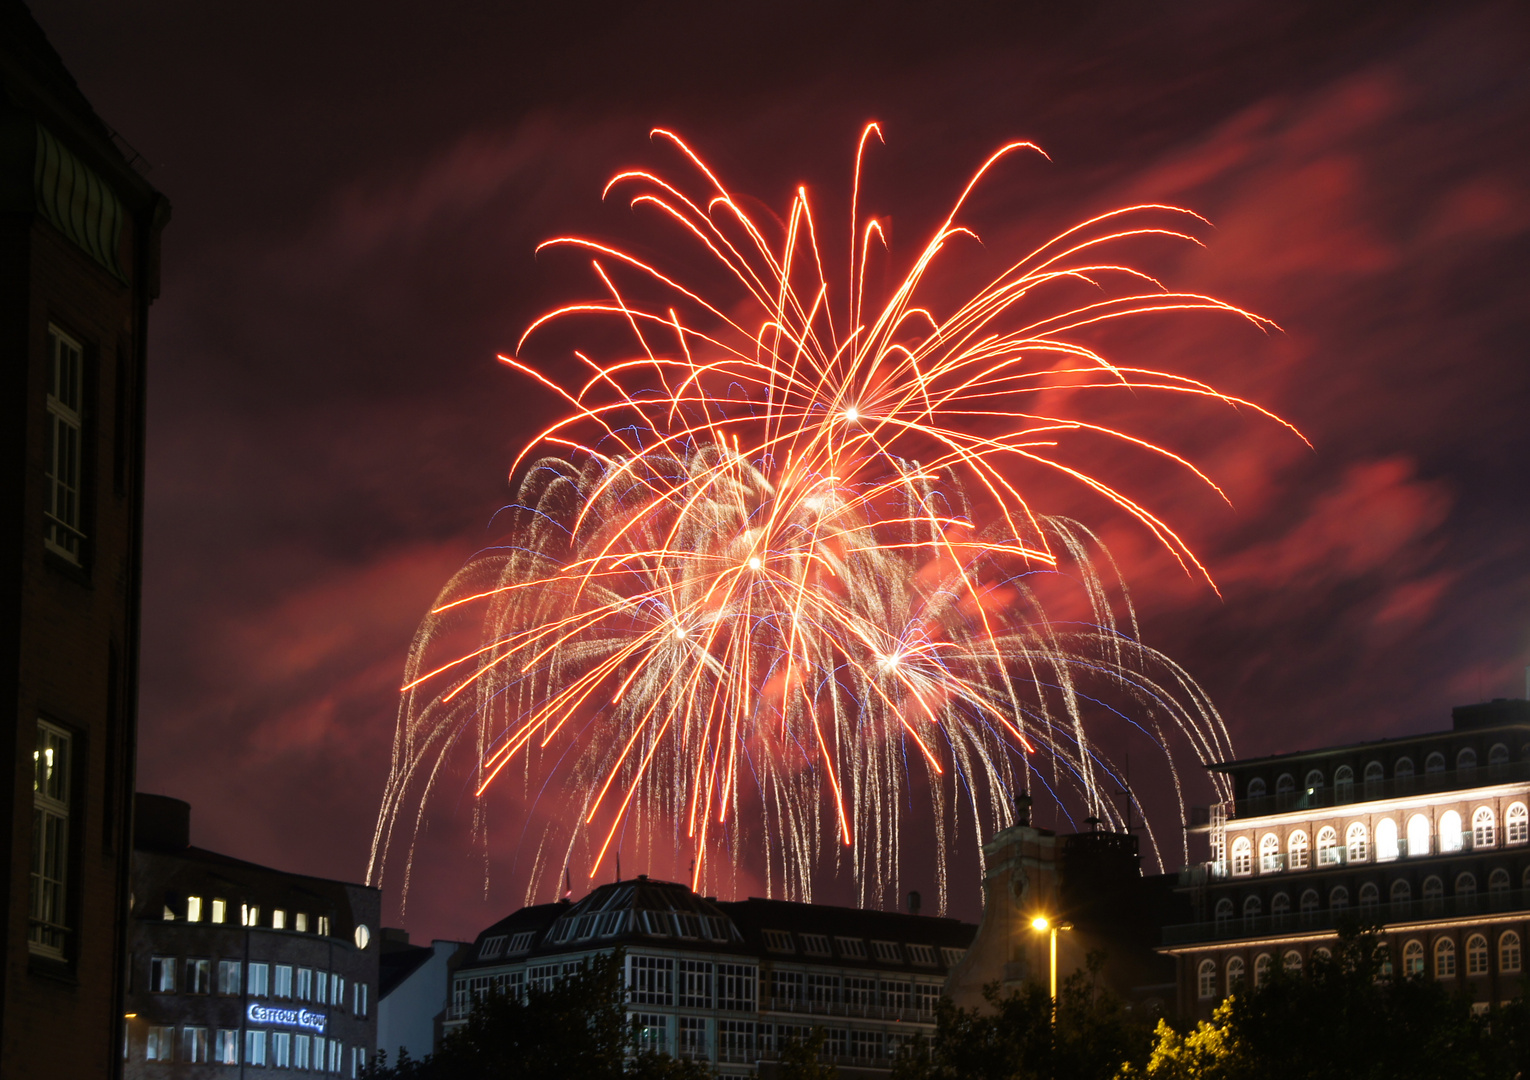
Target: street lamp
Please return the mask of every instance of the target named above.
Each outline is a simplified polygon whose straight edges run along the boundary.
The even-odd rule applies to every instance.
[[[1073,930],[1072,924],[1051,922],[1046,916],[1038,915],[1031,922],[1031,926],[1035,931],[1049,934],[1050,979],[1049,986],[1052,1005],[1052,1022],[1055,1027],[1057,1007],[1057,935],[1059,930]]]

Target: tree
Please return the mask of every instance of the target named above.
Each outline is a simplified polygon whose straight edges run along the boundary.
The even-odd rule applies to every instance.
[[[833,1064],[823,1063],[818,1060],[823,1051],[827,1036],[824,1028],[816,1027],[804,1039],[791,1036],[782,1038],[779,1044],[779,1071],[777,1075],[783,1080],[838,1080],[838,1070]]]
[[[650,1051],[629,1053],[637,1041],[637,1028],[627,1020],[622,955],[618,952],[588,959],[579,971],[568,973],[548,988],[532,987],[524,993],[507,994],[497,988],[475,1001],[466,1023],[446,1036],[436,1054],[415,1062],[404,1053],[391,1068],[380,1058],[367,1074],[376,1080],[543,1080],[620,1080],[703,1080],[711,1075],[704,1066]]]

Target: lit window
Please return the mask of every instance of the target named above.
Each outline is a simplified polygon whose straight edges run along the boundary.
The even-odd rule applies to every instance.
[[[1409,820],[1407,831],[1407,855],[1411,857],[1421,857],[1431,854],[1431,826],[1428,817],[1422,814],[1415,814]]]
[[[1303,963],[1301,955],[1297,950],[1292,949],[1284,953],[1282,960],[1283,970],[1289,974],[1298,974],[1302,971]]]
[[[176,968],[175,958],[169,957],[153,956],[150,962],[150,975],[149,988],[152,993],[174,993],[176,988],[175,968]]]
[[[82,562],[82,396],[83,367],[81,346],[56,328],[49,326],[50,368],[47,402],[46,492],[44,542],[47,549],[76,564]]]
[[[294,915],[294,928],[296,931],[306,933],[308,929],[308,918],[307,913],[299,912]]]
[[[183,1053],[182,1060],[191,1063],[204,1063],[208,1062],[209,1042],[207,1028],[198,1026],[183,1027]]]
[[[291,1068],[291,1034],[286,1032],[272,1032],[270,1038],[272,1053],[271,1065],[278,1068]]]
[[[291,998],[293,991],[293,965],[273,965],[273,996],[277,998]]]
[[[202,915],[202,898],[197,896],[187,896],[187,907],[186,920],[189,922],[197,922],[201,921]]]
[[[1346,831],[1346,850],[1348,862],[1364,862],[1368,857],[1368,830],[1363,822],[1353,822]]]
[[[218,976],[217,993],[224,995],[238,995],[241,991],[241,962],[237,960],[220,960],[218,967]]]
[[[242,913],[242,925],[253,927],[260,925],[260,909],[258,905],[241,905]]]
[[[313,981],[313,970],[301,967],[296,970],[296,988],[295,995],[298,1000],[307,1001],[312,999],[313,995],[312,985]]]
[[[286,911],[283,909],[274,909],[272,913],[272,927],[275,929],[286,929]]]
[[[216,1033],[213,1046],[213,1061],[218,1064],[235,1065],[239,1063],[239,1030],[219,1029]]]
[[[166,903],[163,908],[161,917],[163,921],[172,922],[176,918],[174,910]]]
[[[252,1065],[266,1065],[266,1032],[262,1030],[246,1030],[246,1063]]]
[[[70,799],[71,739],[67,732],[39,720],[34,751],[33,844],[30,880],[30,919],[28,933],[29,951],[61,961],[66,958]]]
[[[1235,956],[1227,961],[1227,991],[1230,995],[1235,992],[1239,984],[1243,982],[1245,975],[1245,962],[1243,958]]]
[[[1325,827],[1318,831],[1316,843],[1318,865],[1323,866],[1340,862],[1342,857],[1338,845],[1338,835],[1336,829],[1329,827]]]
[[[1508,844],[1522,844],[1530,839],[1530,812],[1524,803],[1516,802],[1510,805],[1506,813],[1506,839]]]
[[[1404,975],[1409,976],[1423,975],[1425,960],[1425,950],[1423,944],[1417,940],[1412,940],[1407,942],[1404,948]]]
[[[146,1061],[169,1062],[174,1060],[174,1026],[150,1025],[147,1030],[146,1053]]]
[[[248,994],[253,997],[264,997],[269,996],[269,965],[265,963],[249,963],[248,968]]]
[[[317,921],[318,924],[317,933],[324,936],[330,936],[330,918],[326,915],[320,915]]]
[[[1252,846],[1250,840],[1246,837],[1240,837],[1232,844],[1232,873],[1237,876],[1249,875],[1252,871]]]
[[[1203,1000],[1214,998],[1216,992],[1216,962],[1210,959],[1201,961],[1198,971],[1198,997]]]
[[[1268,953],[1262,953],[1256,958],[1254,966],[1254,981],[1256,987],[1262,987],[1268,984],[1272,975],[1273,965],[1273,957]]]
[[[1472,822],[1472,842],[1474,850],[1494,847],[1496,842],[1495,814],[1490,806],[1482,806],[1477,808],[1473,815]]]
[[[303,1034],[295,1034],[293,1042],[293,1069],[308,1070],[310,1061],[310,1037]]]
[[[1466,945],[1467,973],[1470,976],[1487,974],[1489,969],[1488,958],[1489,952],[1487,938],[1480,934],[1474,934],[1468,938]]]
[[[1456,956],[1454,942],[1449,939],[1443,938],[1436,942],[1434,953],[1434,974],[1437,979],[1453,977],[1456,973]]]
[[[1295,830],[1288,837],[1289,868],[1293,870],[1305,869],[1308,864],[1308,855],[1309,847],[1307,834],[1301,830]]]
[[[1463,844],[1463,834],[1461,817],[1455,810],[1449,810],[1440,815],[1438,830],[1441,852],[1448,852],[1461,851]]]
[[[226,900],[215,898],[211,901],[210,908],[210,912],[211,922],[215,924],[223,924],[226,920],[226,911],[227,907]]]
[[[1518,973],[1521,967],[1521,944],[1519,936],[1516,932],[1511,931],[1501,934],[1499,942],[1499,963],[1500,971],[1507,974]]]
[[[1389,861],[1397,859],[1400,853],[1398,831],[1395,821],[1389,818],[1384,818],[1376,824],[1376,857],[1378,861]]]
[[[328,974],[324,971],[320,970],[316,972],[314,991],[314,997],[317,1003],[322,1004],[328,1004]]]
[[[207,959],[187,959],[186,968],[185,992],[191,994],[208,994],[211,989],[211,961]]]
[[[1280,841],[1278,835],[1274,833],[1268,833],[1261,838],[1259,851],[1260,855],[1260,873],[1276,872],[1283,869],[1280,853]]]

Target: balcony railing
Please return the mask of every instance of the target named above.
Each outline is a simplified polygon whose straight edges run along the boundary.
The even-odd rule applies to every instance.
[[[1163,931],[1163,944],[1168,945],[1262,937],[1299,932],[1334,930],[1343,922],[1390,925],[1429,920],[1468,917],[1530,910],[1530,890],[1501,890],[1447,897],[1429,897],[1376,905],[1322,909],[1252,917],[1238,916],[1214,921],[1168,926]]]
[[[836,1001],[832,1002],[793,997],[766,997],[761,1004],[762,1011],[770,1011],[809,1015],[850,1017],[896,1021],[916,1021],[933,1022],[934,1015],[933,1009],[923,1010],[913,1006],[892,1006]]]
[[[1520,781],[1530,781],[1530,762],[1514,762],[1465,769],[1418,773],[1410,776],[1311,789],[1304,789],[1250,798],[1238,798],[1233,804],[1231,818],[1245,818],[1346,805],[1383,799],[1464,789]]]

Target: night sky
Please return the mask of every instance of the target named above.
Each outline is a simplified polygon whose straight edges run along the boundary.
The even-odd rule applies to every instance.
[[[1178,202],[1211,219],[1206,245],[1155,263],[1177,285],[1217,295],[1276,320],[1280,334],[1173,320],[1118,343],[1146,366],[1166,365],[1268,406],[1301,428],[1315,449],[1253,416],[1164,413],[1157,432],[1228,488],[1232,509],[1181,476],[1142,463],[1122,484],[1176,526],[1206,562],[1223,594],[1185,577],[1136,525],[1087,500],[1057,506],[1099,527],[1126,568],[1147,641],[1176,657],[1209,689],[1242,757],[1447,727],[1450,705],[1524,694],[1530,639],[1530,18],[1524,5],[1141,4],[1101,5],[543,5],[436,3],[210,5],[183,0],[36,0],[33,11],[98,112],[143,154],[175,210],[164,239],[163,292],[151,315],[149,458],[139,788],[190,800],[195,844],[295,871],[360,880],[389,760],[397,688],[411,634],[442,583],[477,549],[508,494],[506,467],[554,402],[493,360],[542,309],[589,290],[577,259],[532,255],[539,239],[575,231],[631,239],[633,213],[598,199],[604,179],[624,166],[674,164],[646,135],[655,124],[682,130],[736,188],[782,209],[795,185],[842,193],[860,124],[876,118],[888,136],[868,167],[874,208],[892,213],[894,255],[907,259],[986,153],[1010,138],[1034,139],[1051,156],[1005,166],[975,208],[986,247],[1005,251],[1127,201]],[[526,885],[510,867],[520,826],[506,794],[486,876],[467,839],[465,802],[437,812],[404,918],[390,879],[385,911],[417,936],[469,936],[519,905]],[[976,880],[956,887],[956,914],[977,917]]]

